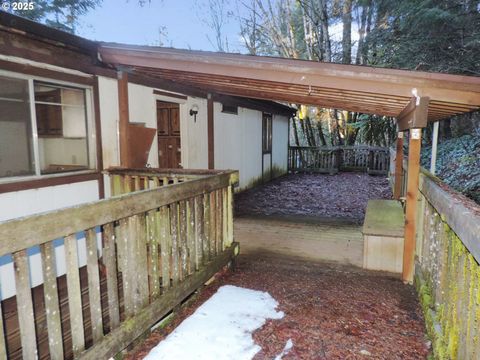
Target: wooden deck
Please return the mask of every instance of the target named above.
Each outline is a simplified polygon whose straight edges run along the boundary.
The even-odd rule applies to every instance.
[[[363,263],[363,239],[361,231],[361,226],[344,221],[338,220],[292,216],[288,217],[271,217],[246,216],[235,218],[234,223],[235,240],[239,242],[242,254],[256,254],[267,253],[285,255],[309,260],[335,262],[361,267]]]

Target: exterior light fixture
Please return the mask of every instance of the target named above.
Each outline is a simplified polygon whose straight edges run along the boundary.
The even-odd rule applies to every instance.
[[[191,115],[189,116],[194,116],[194,121],[196,124],[196,117],[198,113],[199,109],[198,105],[197,104],[193,104],[191,108],[189,114]]]

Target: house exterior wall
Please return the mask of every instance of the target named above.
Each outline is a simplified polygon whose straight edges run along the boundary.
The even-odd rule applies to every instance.
[[[215,169],[240,169],[240,188],[244,189],[262,180],[262,112],[238,107],[238,115],[223,113],[221,103],[214,103]],[[139,122],[150,128],[157,128],[156,100],[178,103],[180,110],[180,118],[182,153],[181,161],[184,168],[203,169],[208,167],[207,99],[194,97],[180,98],[154,94],[153,88],[129,83],[129,108],[130,122]],[[98,200],[100,196],[98,179],[80,182],[8,192],[0,194],[0,221],[4,221]],[[98,75],[99,107],[103,164],[104,168],[120,165],[118,83],[117,79]],[[273,163],[275,167],[286,167],[287,133],[287,118],[274,117],[273,126]],[[0,260],[0,300],[15,295],[15,287],[13,263],[11,256],[2,256]],[[32,287],[43,283],[39,248],[33,248],[28,251],[32,271],[31,275]],[[65,262],[63,242],[59,241],[55,244],[58,276],[65,274]],[[153,167],[158,167],[158,149],[156,136],[148,155],[148,164]],[[86,263],[85,239],[82,234],[78,234],[79,265],[83,267]],[[193,105],[199,106],[196,121],[189,113]],[[264,155],[264,173],[268,171],[270,164],[269,155]],[[109,186],[108,176],[104,176],[105,184],[105,196],[109,196]],[[15,180],[11,179],[0,179],[0,183]],[[48,64],[34,63],[31,65],[48,66]],[[56,83],[55,77],[50,81]]]
[[[273,167],[274,177],[287,173],[288,169],[288,134],[289,130],[288,128],[289,120],[287,116],[279,115],[273,115],[272,128],[272,143]]]
[[[185,102],[180,104],[181,145],[182,151],[182,164],[184,168],[193,169],[204,169],[208,168],[208,149],[207,126],[207,99],[193,97],[189,97]],[[194,117],[189,114],[190,110],[193,105],[197,105],[199,108],[195,123]]]
[[[99,199],[98,187],[98,181],[89,181],[14,192],[0,194],[0,221],[4,221],[16,218],[59,209],[80,204],[87,202],[94,201]],[[0,299],[5,299],[15,295],[15,286],[13,261],[11,256],[2,256],[0,259],[0,282],[1,286]],[[31,269],[31,287],[39,285],[43,282],[41,267],[41,260],[38,246],[28,250]],[[60,242],[55,244],[56,257],[57,261],[57,276],[65,275],[65,254],[63,243]],[[86,265],[86,251],[85,240],[83,237],[79,239],[79,262],[80,266]]]
[[[288,132],[288,120],[287,116],[274,115],[272,123],[272,154],[262,154],[262,112],[238,107],[238,115],[223,112],[221,103],[214,103],[215,157],[215,169],[234,169],[240,171],[239,190],[244,190],[262,181],[262,156],[263,158],[263,173],[265,182],[270,179],[270,163],[274,169],[273,175],[277,176],[287,172]]]
[[[99,180],[90,180],[68,183],[68,178],[72,173],[59,174],[52,175],[42,175],[11,178],[0,178],[0,184],[20,183],[31,180],[40,181],[54,178],[58,180],[65,176],[64,184],[51,186],[39,185],[38,188],[31,188],[30,184],[20,191],[0,192],[0,222],[77,205],[88,202],[99,200]],[[14,269],[11,255],[0,256],[0,299],[5,299],[15,295]],[[56,138],[39,138],[38,143],[44,146],[39,148],[39,161],[41,165],[46,151],[51,151],[50,160],[63,164],[66,158],[73,156],[64,147],[67,142]],[[73,74],[79,76],[89,76],[80,72],[43,63],[31,61],[26,59],[2,56],[2,59],[13,63],[51,70],[57,73]],[[43,282],[40,256],[38,246],[28,250],[31,269],[31,287],[37,286]],[[65,84],[65,81],[57,79],[57,74],[49,77],[29,75],[13,71],[3,72],[0,66],[3,76],[20,77],[58,84]],[[57,242],[55,251],[57,255],[57,272],[59,276],[65,274],[65,260],[63,242]],[[79,259],[81,267],[86,264],[86,254],[85,241],[79,238]],[[96,148],[93,121],[89,122],[89,147],[94,154]],[[93,107],[93,96],[90,86],[86,103],[89,119],[93,119],[94,114]],[[76,146],[77,139],[68,139],[69,146]],[[69,80],[68,84],[77,85]],[[93,153],[92,158],[96,159]]]

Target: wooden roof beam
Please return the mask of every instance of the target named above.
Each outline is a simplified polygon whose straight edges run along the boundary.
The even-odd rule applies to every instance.
[[[108,63],[169,70],[181,72],[195,71],[200,74],[224,76],[236,80],[246,79],[287,83],[373,93],[394,96],[410,97],[412,88],[417,88],[419,96],[428,96],[433,100],[472,105],[480,108],[480,79],[474,77],[368,67],[362,66],[330,64],[316,62],[256,56],[250,56],[234,54],[224,54],[138,46],[131,46],[119,44],[103,44],[99,49],[102,59]]]
[[[413,96],[405,108],[401,112],[397,117],[397,122],[399,131],[405,131],[411,129],[425,128],[427,125],[429,98],[427,97],[423,97]]]

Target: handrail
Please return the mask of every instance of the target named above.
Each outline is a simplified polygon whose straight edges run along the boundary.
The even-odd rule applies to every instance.
[[[304,146],[290,146],[288,150],[288,161],[289,171],[295,172],[300,171],[306,172],[335,173],[342,171],[366,171],[370,174],[388,174],[389,160],[388,148],[363,145],[357,146],[318,146],[314,147]]]
[[[115,169],[105,173],[113,177],[120,194],[107,199],[22,218],[0,222],[0,256],[12,254],[14,266],[15,298],[7,298],[10,319],[13,311],[19,322],[4,319],[0,310],[0,358],[9,357],[30,359],[35,357],[94,359],[114,356],[147,330],[230,261],[238,252],[238,246],[233,240],[233,188],[238,182],[238,171],[202,171],[146,169]],[[30,260],[29,250],[39,246],[41,264],[38,269]],[[32,274],[41,273],[43,280],[39,285],[32,285]],[[168,180],[170,176],[174,178],[193,176],[184,181]],[[64,273],[56,273],[62,263]],[[88,308],[91,316],[83,317]],[[43,292],[43,301],[37,296]]]

